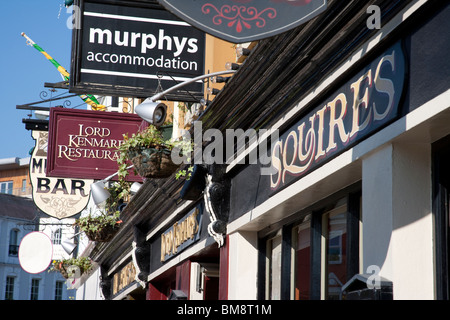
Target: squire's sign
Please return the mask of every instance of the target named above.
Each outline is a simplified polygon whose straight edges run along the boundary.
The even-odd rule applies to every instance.
[[[354,76],[344,85],[319,104],[286,132],[281,137],[273,146],[271,162],[274,172],[270,177],[270,186],[274,192],[305,175],[334,157],[368,137],[398,118],[400,113],[400,102],[404,92],[406,68],[406,62],[401,41],[398,42],[386,51],[369,65]]]
[[[185,81],[204,74],[204,62],[205,34],[163,9],[153,9],[141,1],[134,6],[106,3],[99,0],[79,0],[79,23],[81,28],[73,30],[73,50],[70,85],[70,92],[133,97],[145,97],[152,96],[157,89],[168,88],[180,82]],[[201,81],[184,87],[182,91],[173,93],[165,98],[173,100],[185,97],[184,101],[192,101],[192,96],[186,94],[186,89],[194,96],[202,97],[203,84]]]
[[[233,43],[238,43],[249,42],[273,36],[289,30],[302,24],[310,20],[326,10],[327,4],[327,0],[205,0],[201,1],[195,0],[158,0],[165,8],[185,21],[202,30],[217,37]]]

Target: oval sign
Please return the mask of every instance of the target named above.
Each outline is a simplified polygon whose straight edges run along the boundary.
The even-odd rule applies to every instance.
[[[192,0],[158,0],[166,9],[185,21],[205,32],[222,39],[234,43],[240,43],[249,42],[266,38],[282,33],[298,26],[310,20],[326,10],[327,6],[327,0],[208,0],[204,1]]]
[[[49,237],[45,234],[41,232],[33,232],[26,235],[22,240],[20,244],[18,254],[19,262],[23,270],[31,274],[37,274],[42,272],[46,270],[49,266],[52,260],[53,252],[53,246],[52,242]]]

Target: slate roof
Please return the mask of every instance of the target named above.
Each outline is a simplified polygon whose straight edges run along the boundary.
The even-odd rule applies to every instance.
[[[0,217],[8,217],[26,220],[34,220],[39,214],[39,210],[34,203],[32,199],[23,197],[16,196],[8,194],[0,194]]]

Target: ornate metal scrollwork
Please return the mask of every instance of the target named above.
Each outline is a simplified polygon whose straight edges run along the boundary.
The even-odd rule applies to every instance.
[[[208,172],[206,176],[206,187],[204,193],[205,206],[210,215],[211,222],[208,227],[209,234],[213,237],[220,247],[224,244],[224,235],[226,234],[226,230],[229,217],[230,187],[231,184],[229,179],[225,173],[225,166],[221,165],[212,165],[208,167]]]
[[[101,272],[100,281],[100,288],[104,297],[106,300],[110,300],[112,295],[112,278],[107,275],[107,270],[102,266],[100,266],[100,274]]]
[[[150,268],[150,246],[147,242],[145,238],[145,234],[143,234],[139,228],[135,226],[134,231],[133,253],[132,255],[133,263],[135,267],[136,271],[136,276],[135,280],[140,283],[143,288],[145,288]]]

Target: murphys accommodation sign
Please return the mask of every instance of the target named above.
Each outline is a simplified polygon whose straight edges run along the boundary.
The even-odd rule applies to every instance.
[[[272,150],[271,163],[274,169],[270,177],[270,188],[274,192],[305,175],[326,162],[373,134],[399,117],[400,113],[400,104],[404,91],[406,72],[406,63],[402,43],[398,42],[388,49],[365,68],[358,73],[325,100],[304,116],[281,136],[279,140],[273,144]]]
[[[102,180],[118,171],[117,160],[119,156],[117,149],[123,141],[123,134],[132,134],[138,131],[143,122],[139,115],[129,114],[58,108],[52,108],[50,113],[49,132],[49,141],[47,161],[47,176]],[[142,181],[140,177],[130,174],[129,181]]]
[[[36,143],[31,157],[30,166],[30,178],[32,186],[32,190],[33,200],[37,207],[45,213],[58,219],[64,219],[75,215],[81,212],[85,208],[88,203],[90,194],[90,185],[95,181],[91,180],[59,177],[48,177],[46,174],[48,143],[49,132],[45,131],[41,131],[33,130],[32,136]]]
[[[277,35],[298,26],[315,17],[325,10],[327,6],[327,0],[205,0],[201,1],[195,0],[158,0],[165,8],[184,20],[204,31],[217,37],[233,43],[238,43],[249,42]]]
[[[204,74],[205,33],[193,27],[157,5],[142,1],[77,0],[74,7],[78,9],[78,28],[74,28],[73,32],[70,92],[132,97],[150,97],[161,87],[166,89],[178,83]],[[202,97],[203,83],[198,82],[187,85],[182,89],[166,96],[168,100],[195,101],[192,97]]]

